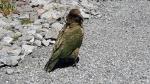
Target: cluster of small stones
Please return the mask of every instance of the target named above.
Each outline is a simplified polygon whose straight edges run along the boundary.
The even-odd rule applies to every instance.
[[[98,13],[94,12],[90,12],[93,10],[91,9],[96,9],[96,8],[93,4],[86,0],[15,0],[17,1],[13,0],[11,1],[15,2],[16,10],[18,10],[14,13],[5,17],[0,13],[0,67],[5,66],[14,66],[18,65],[19,62],[24,59],[24,57],[33,52],[37,47],[48,46],[51,44],[55,43],[55,40],[59,32],[63,26],[65,22],[65,19],[64,19],[69,10],[75,8],[79,8],[81,11],[81,13],[85,19],[86,17],[87,19],[91,17],[91,15],[95,15],[96,17],[100,17]],[[27,19],[31,20],[31,23],[26,24],[22,24],[21,21],[23,19]]]

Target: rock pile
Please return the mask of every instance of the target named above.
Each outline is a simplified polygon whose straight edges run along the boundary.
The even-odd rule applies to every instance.
[[[44,46],[48,46],[51,44],[55,43],[54,38],[55,40],[59,32],[63,26],[65,22],[64,18],[69,10],[73,8],[80,8],[81,10],[81,12],[84,18],[90,18],[92,14],[93,15],[97,15],[98,16],[99,14],[90,11],[96,9],[96,5],[95,7],[92,3],[90,3],[86,0],[16,0],[18,1],[13,0],[13,2],[15,2],[17,12],[14,13],[6,17],[4,17],[1,13],[0,16],[0,67],[3,66],[7,65],[9,66],[13,66],[17,65],[19,61],[24,59],[24,55],[25,56],[31,53],[38,47]],[[12,71],[8,70],[8,74],[10,72]],[[29,19],[30,21],[30,22],[28,21]],[[23,19],[28,19],[26,20]]]

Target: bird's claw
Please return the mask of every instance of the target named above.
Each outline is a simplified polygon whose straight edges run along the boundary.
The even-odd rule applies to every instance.
[[[78,65],[77,64],[73,64],[73,68],[74,66],[77,70],[78,69]]]

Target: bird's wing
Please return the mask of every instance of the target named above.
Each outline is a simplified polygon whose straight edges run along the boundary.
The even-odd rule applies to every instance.
[[[67,29],[64,31],[63,32],[61,36],[59,36],[54,46],[51,59],[54,59],[52,60],[56,59],[61,56],[61,58],[64,58],[70,55],[71,55],[71,54],[75,49],[80,47],[82,43],[83,35],[82,31],[80,27],[81,26],[76,26],[76,27],[71,29]]]
[[[63,30],[60,30],[55,44],[54,45],[53,50],[53,54],[56,50],[57,52],[57,50],[61,45],[63,42],[63,35],[65,31],[68,26],[65,25],[62,29]]]

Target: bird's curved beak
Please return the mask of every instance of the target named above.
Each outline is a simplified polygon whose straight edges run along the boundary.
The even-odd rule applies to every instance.
[[[81,20],[83,21],[83,17],[80,13],[79,15]]]

